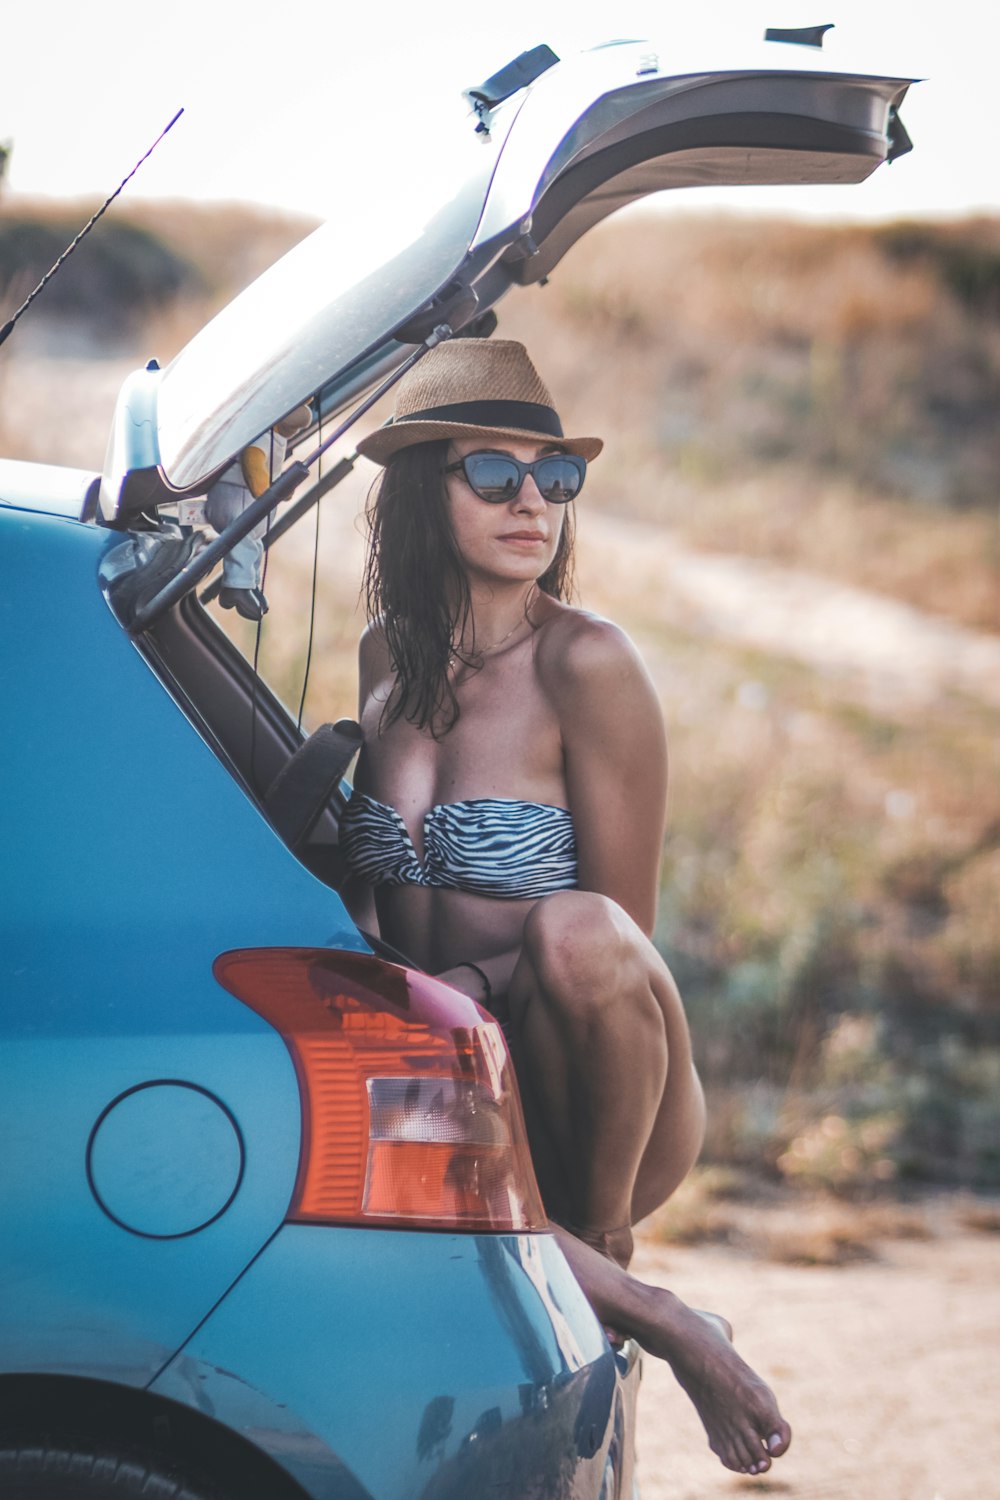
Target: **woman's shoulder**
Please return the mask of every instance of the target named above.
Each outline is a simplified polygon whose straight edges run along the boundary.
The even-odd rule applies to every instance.
[[[589,611],[566,605],[556,605],[545,621],[539,635],[536,652],[539,669],[543,674],[556,676],[571,684],[634,670],[645,671],[640,655],[627,633],[613,621]]]
[[[376,620],[365,627],[359,640],[358,654],[359,718],[364,725],[372,698],[381,689],[384,698],[383,684],[391,673],[391,654],[388,642],[381,620]]]
[[[390,652],[383,620],[380,618],[368,623],[363,630],[359,639],[358,652],[362,671],[374,669],[388,663]]]
[[[555,711],[567,741],[585,725],[588,734],[610,744],[663,734],[662,712],[652,679],[634,643],[622,628],[606,618],[578,609],[567,609],[553,616],[536,656],[539,680],[546,698]]]

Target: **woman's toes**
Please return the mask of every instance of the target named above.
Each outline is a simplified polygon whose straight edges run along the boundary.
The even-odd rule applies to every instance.
[[[791,1439],[791,1430],[788,1424],[782,1421],[779,1428],[772,1432],[765,1442],[765,1446],[769,1454],[774,1457],[782,1455],[789,1447]]]
[[[741,1473],[747,1472],[753,1456],[746,1452],[737,1438],[723,1438],[709,1435],[709,1447],[724,1467],[734,1472]]]
[[[719,1450],[715,1450],[725,1466],[742,1473],[757,1472],[757,1466],[763,1462],[769,1467],[769,1461],[761,1454],[751,1433],[741,1431],[733,1433],[725,1447],[725,1457]]]

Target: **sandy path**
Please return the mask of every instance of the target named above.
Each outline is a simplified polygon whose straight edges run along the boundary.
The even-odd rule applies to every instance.
[[[995,1236],[956,1231],[928,1241],[896,1241],[882,1246],[878,1263],[831,1268],[802,1268],[752,1261],[735,1252],[711,1247],[681,1249],[639,1240],[634,1269],[638,1275],[671,1287],[692,1304],[724,1311],[733,1321],[739,1348],[774,1387],[796,1434],[792,1449],[766,1476],[755,1480],[726,1473],[707,1449],[701,1424],[665,1365],[646,1359],[638,1435],[641,1500],[697,1500],[753,1491],[808,1500],[989,1500],[1000,1495],[1000,1247]]]
[[[581,578],[596,580],[608,601],[635,600],[649,616],[681,629],[747,645],[859,683],[881,708],[922,709],[934,704],[944,692],[962,692],[1000,708],[1000,638],[927,613],[890,598],[805,571],[749,557],[694,551],[652,524],[591,511],[580,528]]]

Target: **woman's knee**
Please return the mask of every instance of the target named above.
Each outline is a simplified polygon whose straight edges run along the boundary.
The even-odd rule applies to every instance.
[[[646,967],[641,950],[642,934],[619,905],[597,892],[557,892],[538,901],[527,918],[524,930],[524,956],[543,991],[555,994],[568,990],[581,994],[630,986],[639,981]]]

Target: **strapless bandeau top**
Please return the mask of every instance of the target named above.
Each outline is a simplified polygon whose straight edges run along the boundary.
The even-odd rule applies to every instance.
[[[567,808],[503,798],[481,798],[436,805],[426,814],[423,824],[424,859],[421,863],[402,818],[395,808],[355,790],[340,820],[339,842],[352,872],[372,885],[415,885],[454,889],[500,899],[529,899],[577,886],[577,851],[572,816]]]

